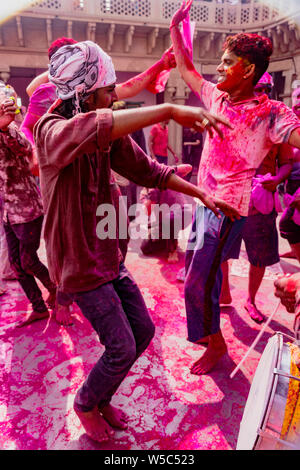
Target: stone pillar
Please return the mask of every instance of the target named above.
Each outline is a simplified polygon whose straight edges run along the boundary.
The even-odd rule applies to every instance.
[[[294,70],[286,70],[282,72],[282,73],[285,78],[285,83],[284,92],[282,96],[284,102],[287,106],[291,107],[291,99],[292,87],[292,83],[295,78],[295,74]]]
[[[10,66],[6,65],[1,65],[0,68],[0,79],[4,81],[6,84],[10,77]]]
[[[171,72],[170,77],[168,81],[165,93],[165,102],[169,102],[174,104],[183,105],[185,104],[186,100],[189,96],[190,90],[181,77],[178,71],[173,69]],[[171,120],[169,124],[169,144],[179,158],[179,164],[182,160],[182,126]],[[172,166],[175,162],[171,153],[169,152],[168,160],[168,164]]]

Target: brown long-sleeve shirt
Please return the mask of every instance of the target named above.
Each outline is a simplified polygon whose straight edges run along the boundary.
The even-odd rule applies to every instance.
[[[125,137],[111,143],[112,111],[107,108],[77,115],[70,119],[54,114],[45,114],[35,126],[34,135],[40,167],[41,189],[46,217],[44,231],[50,276],[64,292],[81,292],[91,290],[117,277],[119,271],[120,255],[117,237],[101,239],[97,236],[97,224],[104,218],[96,215],[100,205],[113,203],[110,186],[111,168],[116,172],[142,186],[164,188],[172,169],[150,159],[134,142],[130,137]]]
[[[21,224],[30,222],[39,217],[43,214],[43,209],[41,196],[33,175],[30,170],[30,162],[32,155],[32,148],[30,142],[26,139],[24,134],[18,130],[15,123],[11,123],[8,127],[7,131],[0,130],[0,197],[3,201],[3,218],[4,222],[10,222],[10,224]]]

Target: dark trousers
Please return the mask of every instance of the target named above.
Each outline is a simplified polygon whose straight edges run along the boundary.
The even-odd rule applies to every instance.
[[[229,218],[222,215],[220,219],[209,209],[196,204],[196,208],[186,253],[186,274],[184,291],[188,331],[188,340],[194,343],[203,338],[209,335],[215,334],[220,331],[220,310],[219,299],[221,291],[222,279],[221,263],[236,255],[237,247],[239,251],[241,240],[241,233],[246,217],[231,222]]]
[[[47,288],[50,293],[57,289],[55,285],[50,279],[48,269],[38,258],[37,251],[39,248],[43,220],[43,216],[40,217],[30,222],[19,224],[10,224],[9,221],[4,223],[4,228],[7,241],[9,258],[11,265],[15,272],[18,280],[22,287],[26,295],[32,304],[34,311],[41,312],[48,310],[44,302],[41,291],[36,282],[35,277],[41,281],[43,285]]]
[[[84,412],[91,411],[96,405],[101,408],[109,403],[112,397],[136,360],[148,346],[154,335],[154,325],[139,289],[133,278],[121,262],[119,276],[112,281],[100,286],[93,290],[69,295],[77,303],[83,314],[89,321],[98,335],[101,342],[105,347],[105,351],[93,368],[76,395],[74,405],[75,409]]]

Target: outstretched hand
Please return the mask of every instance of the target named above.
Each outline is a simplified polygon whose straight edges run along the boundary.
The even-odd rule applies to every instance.
[[[221,214],[215,202],[214,197],[211,196],[203,190],[199,188],[199,193],[198,197],[208,209],[209,209],[219,218],[221,218]]]
[[[241,218],[239,212],[232,206],[226,202],[220,199],[210,195],[201,189],[202,194],[199,198],[205,205],[208,209],[212,210],[217,217],[221,219],[221,216],[220,209],[224,215],[230,218],[231,222]]]
[[[172,18],[170,26],[170,29],[175,26],[179,25],[187,16],[191,7],[193,0],[183,0],[181,7],[176,11]]]
[[[218,198],[213,197],[214,202],[216,206],[217,207],[223,212],[225,216],[229,217],[231,221],[233,221],[241,218],[239,212],[232,206],[226,202]]]
[[[172,117],[176,122],[185,127],[194,128],[197,132],[202,132],[206,129],[212,138],[215,130],[222,140],[224,136],[222,129],[220,127],[221,124],[231,129],[232,127],[228,120],[221,116],[217,116],[210,113],[203,108],[199,108],[188,106],[173,105]]]

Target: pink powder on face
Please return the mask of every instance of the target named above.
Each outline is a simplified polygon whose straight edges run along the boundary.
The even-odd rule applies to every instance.
[[[237,58],[237,63],[230,65],[224,64],[222,63],[217,69],[221,76],[225,75],[225,79],[217,84],[217,88],[222,91],[230,92],[236,89],[239,83],[243,77],[245,73],[245,61],[241,58]],[[233,55],[235,58],[234,54],[230,53],[229,58]],[[225,59],[227,58],[226,54],[229,54],[225,52]],[[223,57],[222,60],[223,62]],[[222,72],[223,69],[223,74]]]

